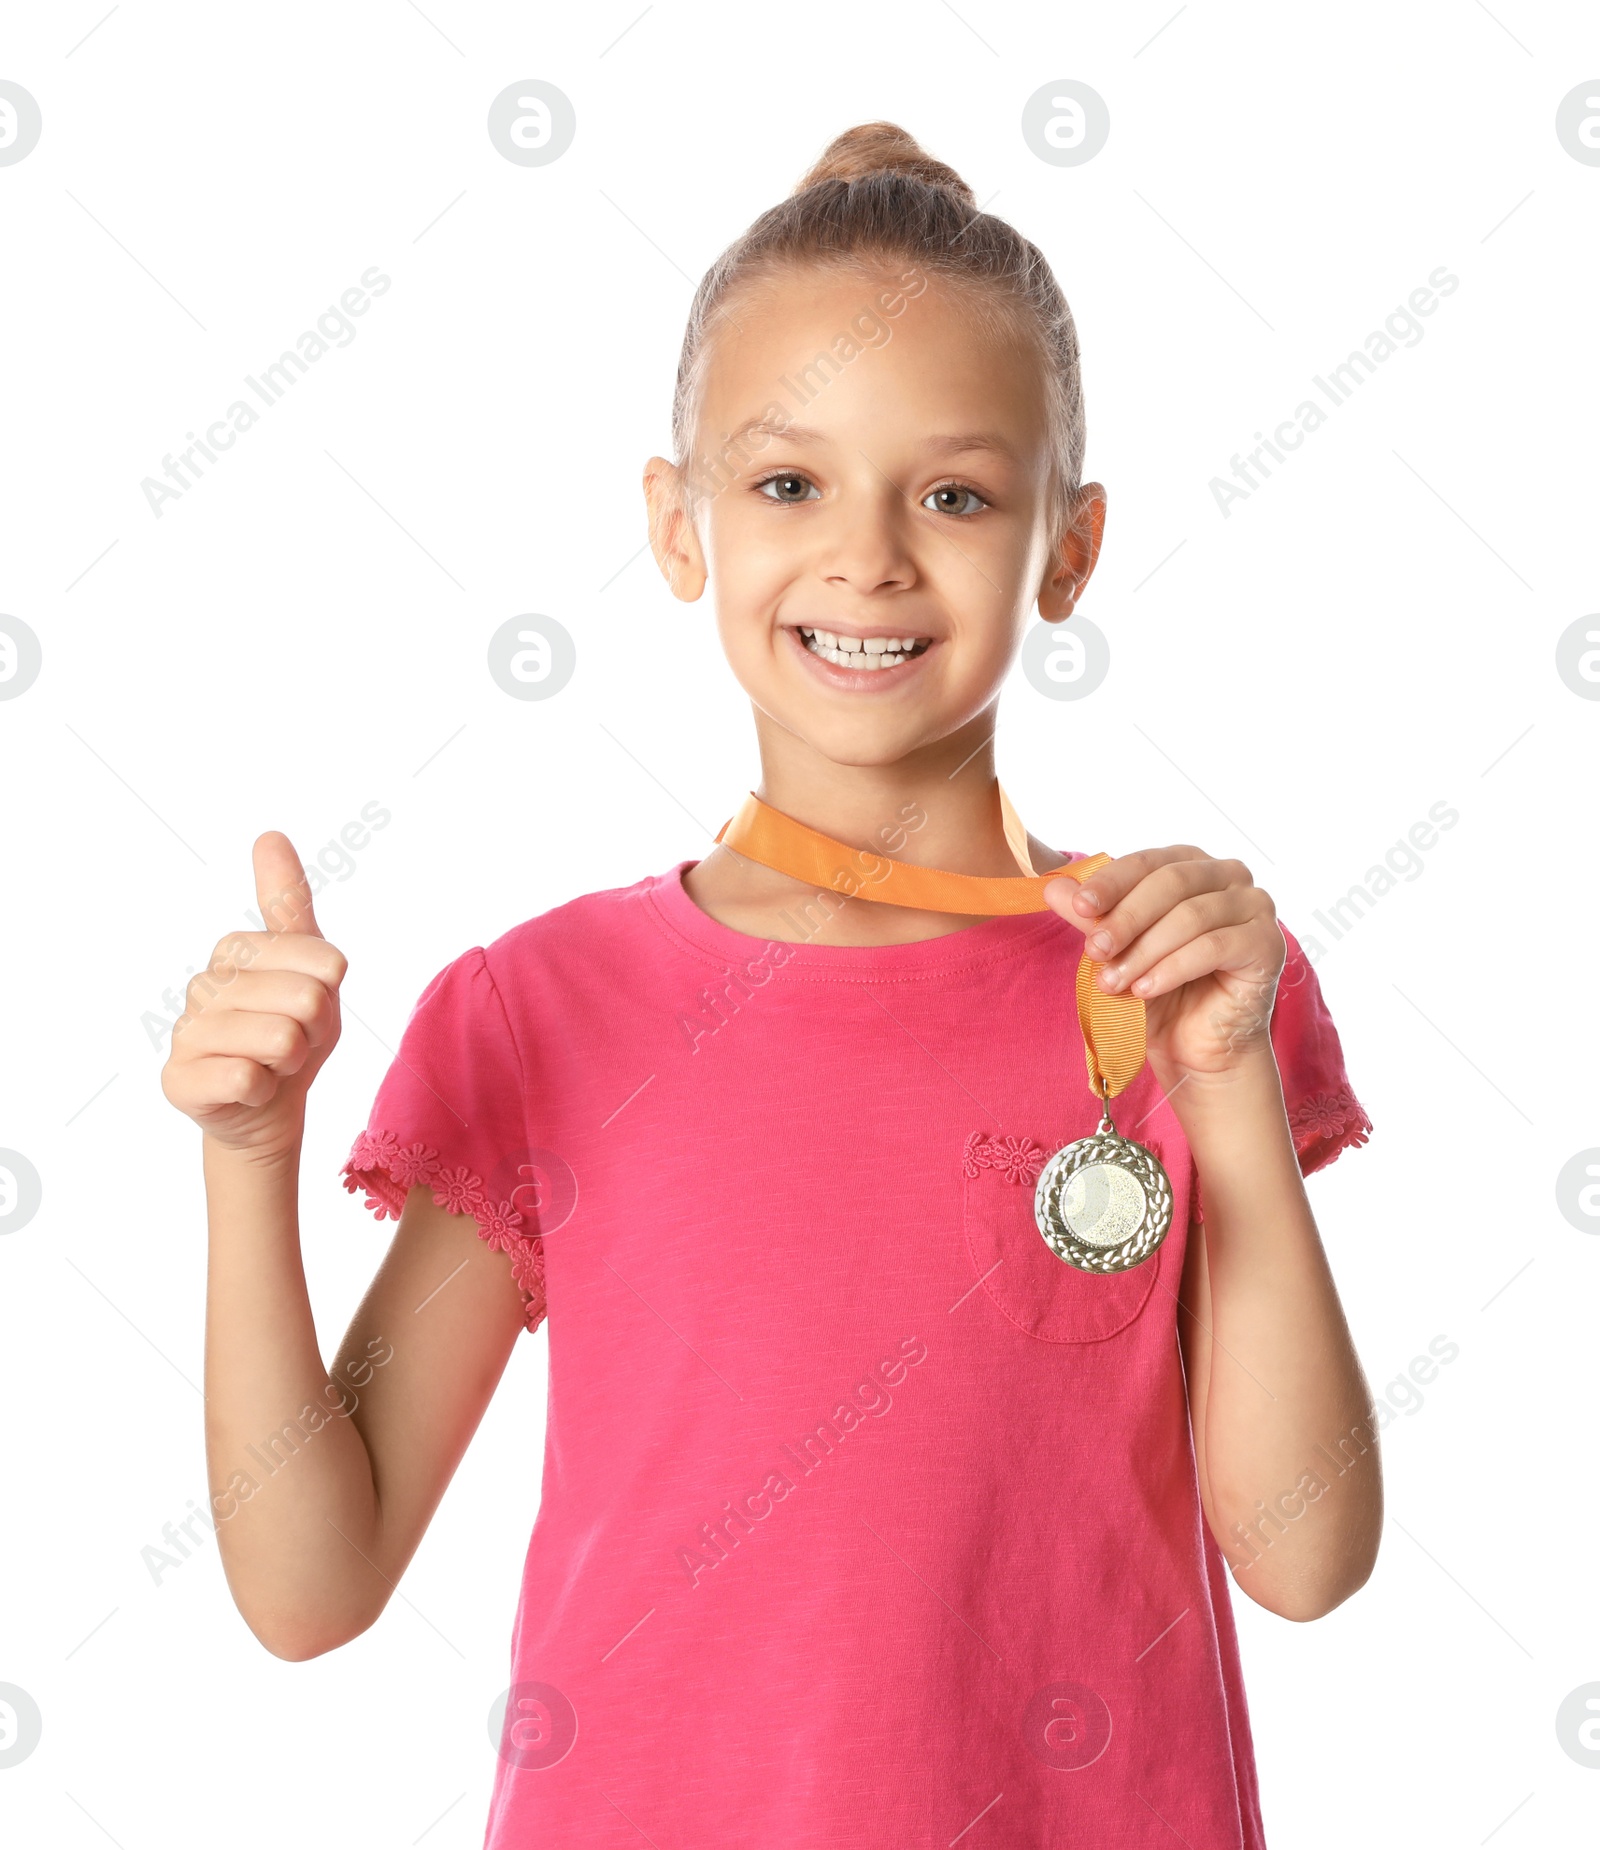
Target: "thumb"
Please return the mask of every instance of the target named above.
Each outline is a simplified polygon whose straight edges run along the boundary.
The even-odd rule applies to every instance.
[[[265,930],[323,937],[314,915],[310,889],[302,864],[289,838],[280,831],[267,831],[257,838],[252,849],[258,909]]]

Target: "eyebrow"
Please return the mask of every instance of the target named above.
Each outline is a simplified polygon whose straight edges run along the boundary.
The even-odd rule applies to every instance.
[[[931,454],[947,456],[977,452],[994,453],[1014,462],[1020,460],[1016,447],[997,433],[977,431],[931,436],[923,440],[921,447]],[[730,432],[724,443],[731,445],[750,435],[763,435],[800,444],[818,444],[830,441],[824,433],[814,428],[792,423],[778,424],[765,417],[751,418]]]

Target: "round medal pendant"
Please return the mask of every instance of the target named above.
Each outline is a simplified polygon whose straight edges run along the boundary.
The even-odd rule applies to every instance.
[[[1034,1204],[1035,1218],[1043,1238],[1060,1259],[1084,1271],[1105,1274],[1129,1270],[1152,1256],[1169,1232],[1173,1210],[1171,1182],[1154,1152],[1116,1132],[1105,1103],[1097,1132],[1066,1145],[1047,1160],[1037,1180]]]

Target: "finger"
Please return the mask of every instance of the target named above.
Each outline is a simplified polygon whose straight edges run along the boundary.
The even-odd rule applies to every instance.
[[[287,931],[271,934],[247,934],[261,941],[258,948],[236,960],[236,968],[297,973],[316,980],[331,990],[337,989],[349,967],[345,955],[326,939]]]
[[[197,973],[188,986],[191,998],[195,995],[197,985],[206,986],[214,993],[230,982],[240,971],[254,967],[266,957],[274,940],[273,933],[242,930],[228,932],[215,945],[204,970]]]
[[[281,1076],[297,1073],[311,1055],[313,1044],[305,1027],[290,1015],[231,1009],[225,1011],[209,1010],[188,1022],[174,1048],[184,1060],[207,1059],[217,1055],[244,1057]]]
[[[346,972],[347,962],[343,954],[325,938],[284,931],[254,931],[242,929],[227,933],[212,949],[204,974],[217,986],[225,984],[241,971],[258,968],[300,970],[336,988]]]
[[[163,1093],[174,1106],[192,1116],[201,1116],[234,1106],[257,1108],[270,1102],[278,1089],[278,1077],[260,1064],[240,1056],[216,1054],[196,1061],[166,1065],[161,1076]]]
[[[330,1040],[336,1031],[337,1015],[333,996],[328,987],[316,978],[295,970],[259,970],[239,971],[223,988],[215,990],[198,975],[188,985],[186,1014],[180,1018],[180,1028],[207,1016],[224,1017],[242,1012],[287,1016],[301,1024],[311,1045],[318,1046]]]
[[[1081,917],[1074,921],[1085,932],[1088,954],[1102,962],[1118,956],[1143,931],[1187,897],[1232,886],[1250,887],[1249,873],[1242,863],[1216,860],[1178,850],[1147,851],[1167,858],[1153,861],[1134,885],[1096,916]],[[1100,897],[1101,876],[1095,876],[1092,884],[1096,897]]]
[[[1258,916],[1248,889],[1229,888],[1189,896],[1158,916],[1149,927],[1135,936],[1112,960],[1103,963],[1097,975],[1101,987],[1110,990],[1127,988],[1164,958],[1191,941],[1229,926],[1249,923]]]
[[[1133,982],[1132,993],[1147,1001],[1182,987],[1186,983],[1219,971],[1261,988],[1270,986],[1271,978],[1260,975],[1267,966],[1263,963],[1260,934],[1254,921],[1248,924],[1227,926],[1200,934],[1160,960]]]
[[[1198,849],[1185,846],[1140,850],[1114,859],[1080,882],[1063,872],[1060,884],[1052,883],[1044,889],[1044,895],[1062,915],[1081,927],[1086,919],[1104,915],[1153,870],[1171,861],[1186,858],[1205,858]]]
[[[259,836],[252,847],[258,908],[265,930],[319,937],[323,936],[315,918],[311,893],[302,864],[288,836],[274,829]]]

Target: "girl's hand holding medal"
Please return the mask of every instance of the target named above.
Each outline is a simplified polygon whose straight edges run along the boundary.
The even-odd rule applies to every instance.
[[[1224,1079],[1271,1050],[1269,1031],[1276,988],[1287,954],[1271,896],[1255,885],[1249,868],[1235,859],[1213,859],[1194,846],[1182,845],[1134,852],[1109,861],[1081,886],[1065,876],[1042,889],[1047,904],[1086,934],[1086,951],[1100,966],[1095,985],[1108,993],[1132,994],[1145,1002],[1145,1051],[1157,1079],[1167,1094],[1186,1079]]]
[[[1105,1099],[1098,1131],[1064,1146],[1045,1163],[1035,1188],[1035,1217],[1041,1234],[1058,1257],[1081,1270],[1108,1275],[1148,1261],[1168,1235],[1174,1204],[1171,1182],[1154,1151],[1116,1130],[1109,1101],[1148,1058],[1157,1083],[1169,1100],[1192,1078],[1203,1088],[1261,1068],[1263,1054],[1278,1084],[1270,1031],[1273,1002],[1287,947],[1270,897],[1253,884],[1249,869],[1236,860],[1213,860],[1191,846],[1139,851],[1042,885],[1040,897],[1086,935],[1077,981],[1079,1015],[1090,1065],[1091,1087]],[[1143,1002],[1142,1021],[1109,1004],[1113,996]],[[1192,1091],[1173,1101],[1181,1119],[1191,1117]]]

